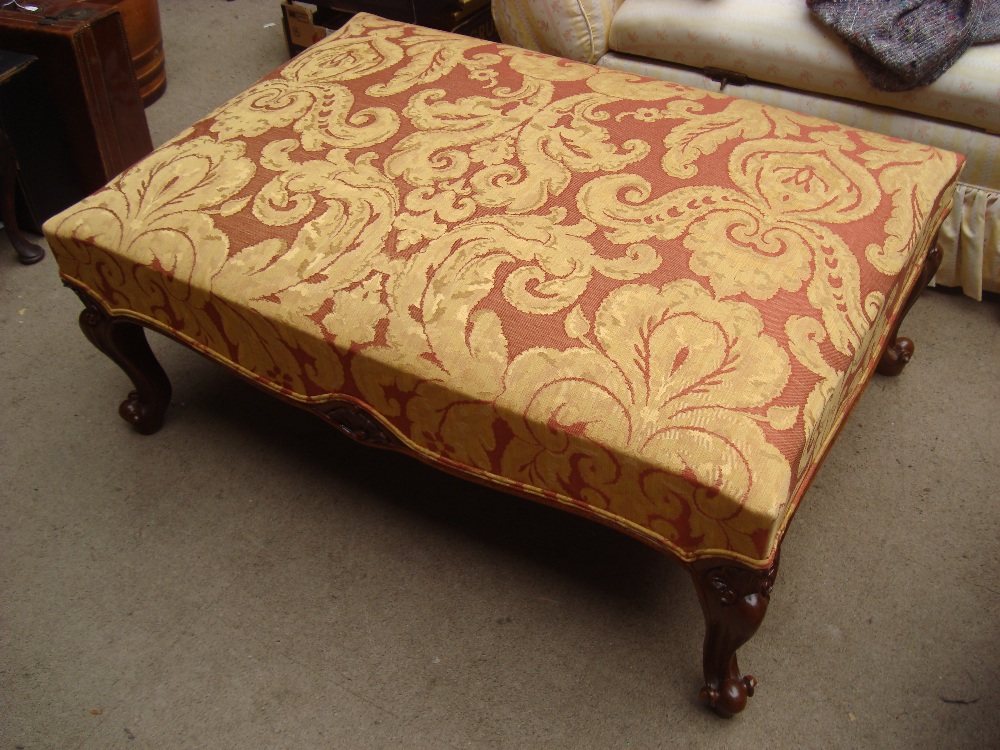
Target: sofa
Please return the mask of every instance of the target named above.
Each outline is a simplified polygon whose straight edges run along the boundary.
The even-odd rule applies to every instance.
[[[934,282],[940,285],[961,288],[967,296],[980,300],[984,292],[1000,292],[1000,44],[973,46],[933,84],[903,92],[884,92],[873,87],[855,64],[847,46],[837,35],[813,18],[802,0],[590,0],[493,0],[492,6],[498,32],[505,43],[563,57],[732,95],[813,115],[854,127],[963,153],[968,159],[951,209],[938,238],[944,259]]]

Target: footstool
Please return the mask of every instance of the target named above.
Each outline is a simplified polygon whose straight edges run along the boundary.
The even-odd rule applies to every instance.
[[[780,540],[821,462],[875,369],[896,374],[911,356],[913,344],[896,336],[904,312],[934,272],[936,230],[949,205],[962,157],[747,101],[360,14],[342,28],[169,142],[96,194],[48,221],[44,228],[64,280],[85,302],[80,324],[91,341],[124,369],[136,387],[119,410],[142,434],[159,430],[172,395],[169,382],[146,343],[144,328],[167,334],[283,399],[310,410],[361,442],[405,452],[447,471],[597,520],[670,554],[691,572],[706,619],[703,699],[725,717],[742,710],[757,683],[740,672],[735,655],[764,617],[777,569]]]

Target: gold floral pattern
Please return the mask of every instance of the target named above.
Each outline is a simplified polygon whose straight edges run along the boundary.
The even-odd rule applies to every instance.
[[[861,132],[758,104],[363,15],[270,75],[44,228],[65,278],[103,300],[111,310],[159,327],[281,393],[311,404],[347,397],[366,405],[401,441],[430,460],[600,519],[687,559],[720,555],[757,565],[766,564],[811,475],[875,364],[886,328],[908,292],[950,196],[961,160],[954,154]]]

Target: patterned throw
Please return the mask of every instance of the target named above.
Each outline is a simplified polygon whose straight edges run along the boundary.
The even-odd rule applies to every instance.
[[[1000,41],[1000,0],[902,0],[898,2],[863,0],[806,0],[810,10],[822,22],[831,28],[846,41],[858,66],[876,88],[889,91],[902,91],[929,84],[938,78],[972,45]]]
[[[366,406],[400,440],[429,461],[603,521],[688,560],[718,555],[764,567],[817,466],[875,366],[888,324],[909,294],[952,192],[962,157],[747,101],[359,14],[345,26],[168,143],[104,189],[45,224],[64,279],[103,301],[109,310],[166,331],[275,391],[313,405],[344,398]]]

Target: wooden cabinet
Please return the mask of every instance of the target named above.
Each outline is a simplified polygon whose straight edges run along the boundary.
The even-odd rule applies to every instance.
[[[148,106],[162,95],[166,85],[166,76],[158,0],[88,0],[95,3],[115,7],[121,14],[139,89],[144,105]]]
[[[321,38],[330,30],[338,28],[356,13],[363,11],[391,19],[494,41],[500,41],[491,14],[490,0],[284,0],[282,7],[286,38],[290,54],[301,52],[308,44]]]

